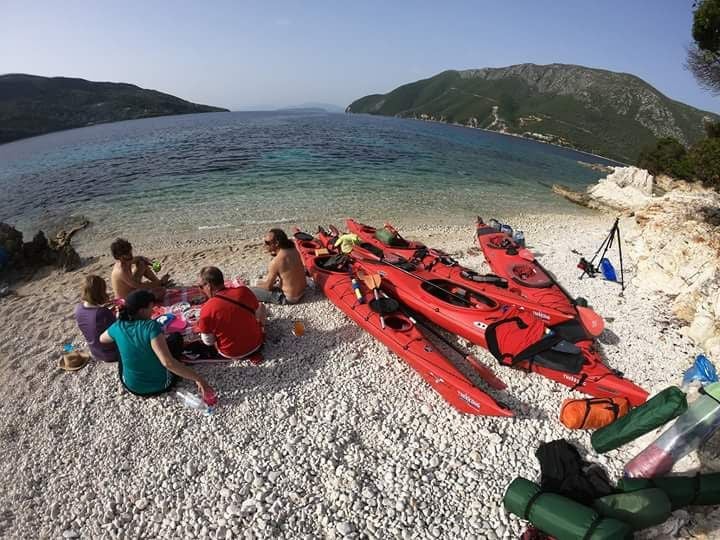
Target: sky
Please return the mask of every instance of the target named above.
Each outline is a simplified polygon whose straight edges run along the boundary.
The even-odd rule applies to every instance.
[[[316,102],[345,106],[363,95],[388,92],[396,87],[450,69],[498,67],[521,63],[569,63],[630,73],[639,76],[667,96],[705,110],[720,112],[720,99],[701,89],[684,66],[687,46],[691,43],[692,0],[538,0],[411,1],[216,0],[211,2],[150,0],[96,1],[0,0],[0,73],[28,73],[47,76],[71,76],[93,80],[127,82],[173,94],[192,101],[239,110],[246,108],[274,108]]]

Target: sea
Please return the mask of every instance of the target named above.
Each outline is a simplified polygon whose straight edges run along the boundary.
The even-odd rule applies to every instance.
[[[558,147],[496,133],[445,124],[378,116],[300,111],[211,113],[144,119],[92,126],[54,133],[0,145],[0,220],[15,225],[28,236],[70,216],[84,216],[91,220],[93,239],[103,241],[119,236],[180,237],[214,230],[240,231],[249,226],[290,228],[294,223],[338,223],[348,216],[376,224],[385,220],[420,224],[469,223],[476,214],[486,218],[527,213],[576,213],[585,211],[551,192],[550,185],[557,182],[580,190],[604,175],[579,163],[617,163]]]

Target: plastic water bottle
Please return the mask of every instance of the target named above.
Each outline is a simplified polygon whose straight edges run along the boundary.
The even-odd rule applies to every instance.
[[[513,235],[513,239],[517,245],[521,248],[525,248],[525,239],[524,232],[519,230],[516,230]]]
[[[706,392],[690,405],[689,409],[675,421],[674,425],[628,463],[625,467],[624,472],[626,476],[634,478],[650,478],[662,475],[670,471],[675,462],[696,449],[720,427],[720,402],[707,393],[720,391],[720,383],[712,383],[706,387]]]
[[[209,404],[201,397],[188,390],[180,389],[175,392],[176,396],[180,401],[186,407],[202,411],[206,415],[212,414],[214,410],[214,406]],[[217,398],[213,395],[214,403],[217,404]]]

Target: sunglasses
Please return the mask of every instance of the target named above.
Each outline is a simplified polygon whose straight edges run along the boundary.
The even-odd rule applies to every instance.
[[[264,240],[264,244],[267,246],[268,246],[272,245],[274,241],[270,240]]]

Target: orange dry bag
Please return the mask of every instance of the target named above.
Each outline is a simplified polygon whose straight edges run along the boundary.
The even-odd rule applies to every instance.
[[[630,404],[627,398],[621,397],[611,398],[568,399],[563,402],[560,413],[560,420],[562,424],[571,429],[597,429],[610,424],[620,417],[624,416],[630,409]]]

